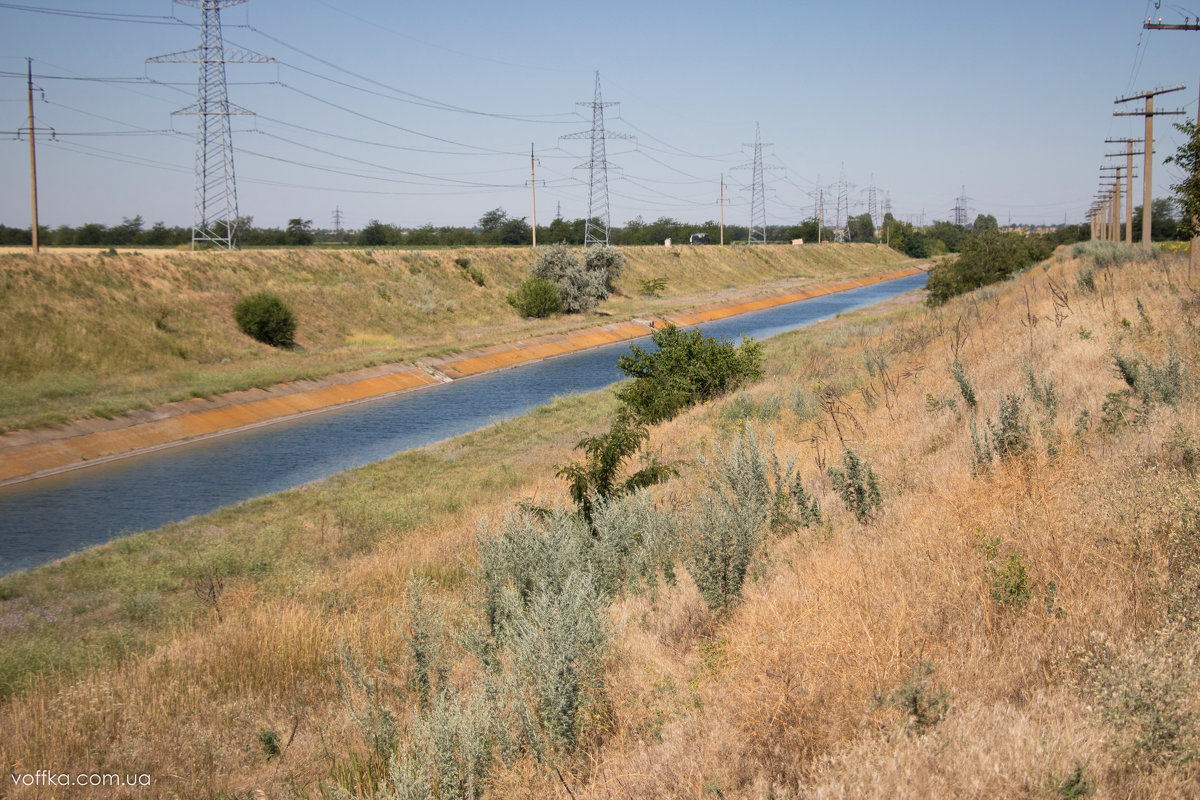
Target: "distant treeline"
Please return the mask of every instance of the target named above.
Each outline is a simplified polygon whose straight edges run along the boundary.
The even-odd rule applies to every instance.
[[[533,232],[525,217],[510,217],[501,207],[485,213],[474,227],[427,225],[408,229],[374,220],[356,232],[313,229],[311,220],[294,218],[283,228],[255,227],[251,217],[239,218],[235,238],[242,247],[275,247],[325,245],[440,247],[530,245]],[[824,225],[819,230],[815,218],[789,225],[771,225],[766,228],[767,242],[788,242],[802,238],[807,244],[822,241],[881,242],[916,258],[960,251],[970,231],[997,228],[994,216],[980,215],[970,227],[939,221],[921,229],[886,214],[878,230],[867,213],[851,218],[840,232]],[[39,243],[46,246],[169,247],[191,244],[191,229],[156,222],[147,228],[140,214],[112,227],[93,222],[78,226],[39,227]],[[662,245],[667,238],[676,244],[686,244],[693,233],[707,234],[711,243],[721,242],[720,223],[711,220],[696,224],[665,217],[647,223],[639,217],[621,226],[609,227],[609,238],[613,245]],[[538,244],[565,243],[573,245],[584,244],[586,220],[557,218],[536,228]],[[1039,235],[1054,245],[1090,238],[1087,225],[1067,225]],[[0,245],[30,245],[30,229],[0,225]],[[1172,237],[1177,221],[1167,213],[1160,217],[1156,200],[1154,227],[1156,237]],[[742,225],[725,225],[724,243],[747,242],[749,229]]]

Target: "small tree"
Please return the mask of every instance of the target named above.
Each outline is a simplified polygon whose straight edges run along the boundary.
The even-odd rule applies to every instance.
[[[1200,230],[1197,230],[1197,219],[1200,215],[1200,125],[1192,121],[1175,124],[1175,127],[1187,137],[1174,154],[1166,159],[1166,163],[1174,163],[1184,172],[1180,183],[1171,186],[1183,213],[1183,218],[1179,227],[1190,236],[1200,235]],[[1157,216],[1157,208],[1153,212]]]
[[[626,413],[619,413],[608,433],[581,439],[575,449],[585,451],[585,461],[572,463],[559,469],[557,475],[568,481],[570,494],[585,519],[591,524],[596,502],[608,501],[665,481],[677,472],[671,465],[662,464],[651,458],[645,467],[621,481],[620,476],[624,463],[636,454],[649,437],[648,429]]]
[[[367,246],[382,246],[388,243],[391,226],[385,224],[376,219],[369,222],[358,234],[358,243]]]
[[[307,246],[313,244],[314,240],[314,236],[311,229],[312,224],[312,220],[305,220],[301,218],[293,218],[288,221],[286,235],[289,243],[302,246]]]

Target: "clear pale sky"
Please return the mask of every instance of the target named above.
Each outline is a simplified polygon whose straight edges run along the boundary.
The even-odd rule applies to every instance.
[[[1109,138],[1143,135],[1142,117],[1112,117],[1116,97],[1182,82],[1187,90],[1156,98],[1157,109],[1183,108],[1195,119],[1200,75],[1200,32],[1141,30],[1147,16],[1196,21],[1200,7],[1132,0],[901,3],[866,0],[843,2],[477,2],[401,3],[379,0],[252,0],[221,12],[227,48],[243,47],[278,59],[276,64],[230,64],[229,100],[257,114],[234,119],[239,211],[261,226],[281,226],[296,216],[330,227],[335,206],[349,229],[376,219],[401,226],[470,225],[492,207],[529,218],[530,144],[537,154],[537,222],[586,216],[589,142],[558,137],[590,130],[594,79],[599,69],[608,130],[638,137],[607,142],[612,222],[669,216],[686,221],[717,219],[720,176],[726,175],[726,223],[749,224],[749,163],[756,122],[762,126],[769,224],[790,224],[813,215],[817,185],[826,186],[827,210],[844,168],[852,214],[865,211],[870,181],[900,218],[947,219],[964,186],[971,211],[1015,222],[1080,222],[1097,190]],[[29,226],[28,146],[14,134],[26,125],[25,58],[34,58],[37,126],[54,127],[59,141],[38,140],[40,220],[43,225],[119,224],[124,216],[185,226],[193,222],[195,117],[171,115],[195,100],[196,64],[145,64],[146,58],[197,46],[200,11],[164,0],[0,0],[0,224]],[[1158,117],[1155,196],[1164,196],[1178,175],[1160,162],[1180,141],[1168,117]]]

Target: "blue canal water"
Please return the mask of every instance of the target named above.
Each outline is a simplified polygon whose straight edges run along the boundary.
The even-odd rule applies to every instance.
[[[0,575],[29,568],[124,534],[147,530],[266,494],[290,488],[411,449],[476,430],[498,421],[518,416],[563,394],[588,392],[608,386],[624,377],[615,367],[618,356],[629,349],[628,341],[425,388],[362,404],[175,447],[0,489]],[[701,327],[707,335],[735,339],[745,335],[761,340],[925,286],[926,275],[921,274],[707,323]],[[641,347],[651,346],[647,338],[633,341]]]

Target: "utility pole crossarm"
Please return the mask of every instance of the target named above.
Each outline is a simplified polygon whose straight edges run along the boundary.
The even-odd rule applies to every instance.
[[[1183,115],[1187,113],[1185,110],[1156,110],[1151,112],[1143,111],[1121,112],[1114,112],[1113,116],[1160,116]]]
[[[147,58],[145,63],[204,63],[211,60],[211,55],[201,48],[193,48],[188,50],[180,51]],[[275,58],[244,49],[222,49],[222,60],[226,63],[277,63]]]
[[[1183,24],[1174,24],[1154,23],[1147,21],[1142,27],[1147,30],[1173,30],[1200,31],[1200,23],[1193,23],[1187,22]]]
[[[1186,89],[1186,85],[1181,84],[1171,87],[1161,87],[1143,92],[1116,99],[1113,104],[1119,104],[1139,99],[1148,99],[1158,95],[1170,93]]]

